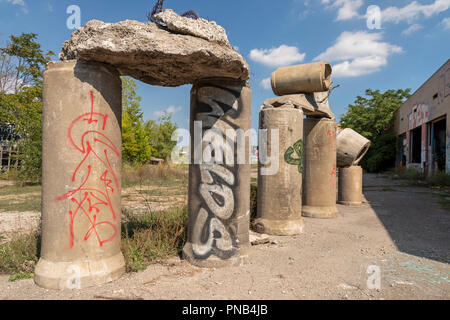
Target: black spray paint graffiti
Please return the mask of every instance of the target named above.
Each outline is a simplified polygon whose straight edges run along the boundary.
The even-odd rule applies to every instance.
[[[236,214],[236,195],[234,191],[239,182],[236,176],[237,170],[234,159],[230,163],[225,156],[225,163],[215,157],[219,155],[223,156],[228,150],[235,150],[236,144],[235,139],[226,135],[226,131],[230,129],[236,129],[234,125],[228,122],[225,117],[237,117],[239,104],[240,88],[231,88],[207,86],[199,88],[197,92],[199,112],[196,116],[194,121],[202,121],[202,143],[207,145],[204,149],[203,158],[209,158],[209,162],[197,165],[201,179],[197,190],[203,200],[195,220],[192,235],[192,246],[195,257],[201,259],[205,259],[212,255],[216,256],[222,259],[227,259],[237,254],[237,224],[233,220]],[[226,143],[220,144],[210,143],[213,135],[215,139],[221,139]]]
[[[303,159],[303,143],[302,139],[300,139],[292,146],[287,149],[284,156],[285,161],[289,164],[298,166],[298,169],[299,173],[303,173],[303,163],[302,165]],[[293,158],[292,156],[294,152],[297,154],[298,158]]]

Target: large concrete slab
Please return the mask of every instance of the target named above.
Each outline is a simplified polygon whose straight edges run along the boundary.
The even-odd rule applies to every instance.
[[[196,36],[172,32],[154,23],[143,23],[138,21],[128,20],[115,23],[107,23],[97,20],[91,20],[83,27],[73,33],[71,39],[65,42],[59,56],[61,60],[79,59],[107,63],[116,67],[121,75],[131,76],[148,84],[173,87],[193,83],[199,79],[220,77],[244,80],[248,80],[250,71],[248,65],[243,57],[228,44],[206,39]]]

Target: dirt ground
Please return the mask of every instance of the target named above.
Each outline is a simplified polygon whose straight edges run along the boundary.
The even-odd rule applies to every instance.
[[[144,271],[124,275],[121,279],[98,287],[72,291],[62,291],[46,290],[35,286],[32,279],[8,282],[8,276],[0,276],[0,299],[209,299],[358,299],[450,299],[450,211],[440,208],[438,192],[427,188],[406,186],[404,181],[393,181],[382,176],[364,175],[364,193],[368,202],[361,207],[338,206],[340,214],[337,219],[329,220],[305,219],[305,230],[303,234],[292,237],[270,237],[272,242],[254,246],[249,251],[247,263],[239,267],[231,267],[220,269],[199,269],[175,257],[163,263],[151,265]],[[368,281],[378,274],[380,270],[381,284],[380,289],[372,288],[376,282],[370,281],[372,289],[368,289]]]

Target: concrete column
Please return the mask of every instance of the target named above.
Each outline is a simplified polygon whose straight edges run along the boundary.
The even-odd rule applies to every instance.
[[[83,288],[108,282],[120,277],[125,271],[124,259],[120,250],[121,188],[121,80],[116,70],[105,65],[78,61],[49,63],[44,74],[43,113],[42,234],[41,257],[35,269],[35,283],[42,287],[52,289],[68,289]]]
[[[263,164],[259,163],[258,178],[257,211],[257,218],[254,225],[257,232],[275,235],[294,235],[303,232],[302,207],[302,184],[303,162],[303,111],[295,108],[292,106],[278,108],[268,107],[263,107],[260,112],[260,121],[259,128],[268,130],[269,134],[272,130],[278,130],[279,136],[279,144],[274,146],[268,143],[268,153],[272,154],[271,146],[279,149],[278,156],[278,171],[272,175],[263,175],[261,171]]]
[[[338,204],[341,204],[351,206],[358,206],[362,204],[362,173],[363,175],[362,167],[358,166],[352,166],[348,167],[343,167],[339,168]]]
[[[337,217],[338,211],[336,207],[336,124],[334,120],[323,118],[306,118],[304,122],[304,163],[303,186],[303,202],[302,215],[307,217],[320,218],[332,218]]]
[[[191,90],[191,163],[189,169],[188,209],[189,215],[188,240],[183,250],[183,257],[193,264],[202,267],[218,267],[241,264],[246,256],[245,250],[249,245],[250,159],[251,91],[247,83],[230,79],[205,79],[196,83]]]

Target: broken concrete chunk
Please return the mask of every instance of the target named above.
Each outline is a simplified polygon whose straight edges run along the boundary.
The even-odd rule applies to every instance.
[[[61,60],[79,59],[107,63],[117,68],[121,75],[133,77],[148,84],[173,87],[191,83],[204,78],[229,78],[243,80],[248,80],[250,71],[248,65],[243,57],[231,47],[190,35],[176,34],[166,30],[153,23],[146,23],[130,20],[123,21],[116,23],[106,23],[96,20],[91,20],[83,27],[73,33],[71,39],[65,42],[59,56]]]
[[[201,18],[195,19],[180,16],[172,10],[168,9],[160,13],[155,15],[155,18],[162,23],[166,25],[169,30],[175,32],[190,35],[230,46],[226,32],[224,28],[218,25],[213,21],[209,21]]]
[[[269,243],[271,242],[269,235],[256,233],[251,230],[249,232],[249,240],[250,242],[253,246],[258,245]]]
[[[301,108],[306,116],[319,116],[334,119],[334,115],[329,107],[328,100],[326,92],[316,92],[312,93],[289,95],[266,99],[263,106],[267,107],[272,106],[276,108],[286,105],[292,105],[297,108]]]

